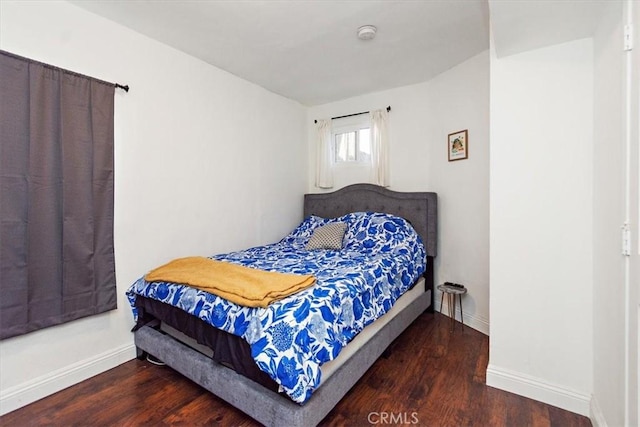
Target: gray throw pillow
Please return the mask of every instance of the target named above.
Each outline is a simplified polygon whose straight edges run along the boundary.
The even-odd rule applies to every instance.
[[[342,249],[343,238],[347,229],[347,224],[344,222],[336,222],[334,223],[330,223],[315,229],[306,246],[306,250],[325,249],[331,249],[338,250]]]

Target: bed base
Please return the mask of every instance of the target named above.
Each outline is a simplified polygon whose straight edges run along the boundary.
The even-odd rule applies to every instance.
[[[427,264],[425,273],[423,274],[425,278],[425,292],[430,292],[431,296],[430,306],[426,309],[430,313],[435,313],[435,286],[434,265],[435,261],[433,256],[427,256]]]
[[[164,361],[167,365],[266,426],[281,426],[304,427],[317,425],[335,406],[373,364],[393,341],[423,312],[433,305],[431,303],[433,291],[429,290],[415,300],[387,324],[329,377],[304,405],[300,405],[281,395],[267,389],[228,368],[221,365],[199,352],[167,335],[148,326],[144,326],[135,332],[135,344],[139,351],[144,351],[155,356]]]

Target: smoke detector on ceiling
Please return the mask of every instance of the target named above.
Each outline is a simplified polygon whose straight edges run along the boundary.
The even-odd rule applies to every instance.
[[[360,27],[359,26],[357,33],[358,37],[362,40],[370,40],[374,38],[376,34],[377,29],[375,26],[371,25],[365,25]]]

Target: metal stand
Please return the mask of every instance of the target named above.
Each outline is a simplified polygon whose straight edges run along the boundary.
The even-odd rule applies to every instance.
[[[440,311],[442,314],[443,304],[443,300],[446,293],[447,297],[448,307],[449,316],[451,320],[451,330],[453,331],[455,326],[456,308],[456,295],[458,296],[459,306],[460,306],[461,320],[462,326],[464,326],[462,306],[462,295],[467,293],[467,289],[463,287],[457,287],[449,285],[438,285],[437,288],[441,293],[441,300]]]

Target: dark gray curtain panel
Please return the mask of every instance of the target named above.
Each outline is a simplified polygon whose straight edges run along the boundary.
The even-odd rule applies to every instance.
[[[114,174],[113,159],[114,85],[43,64],[0,51],[0,340],[117,308],[113,238],[113,188]]]

